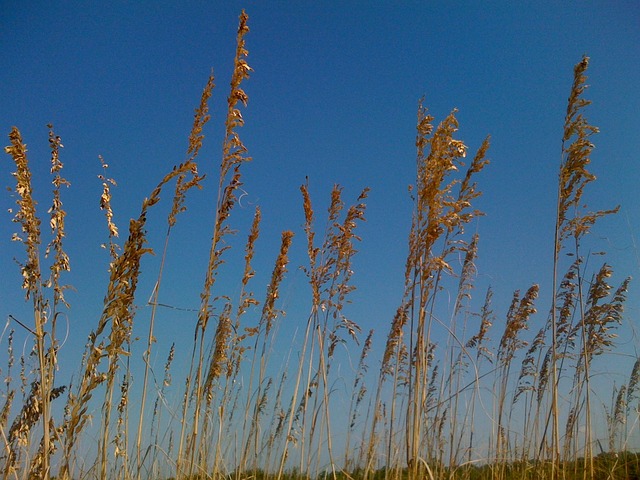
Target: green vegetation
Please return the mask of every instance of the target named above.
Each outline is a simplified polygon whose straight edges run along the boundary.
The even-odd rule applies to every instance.
[[[639,478],[639,455],[628,451],[627,440],[637,421],[640,359],[636,361],[627,383],[613,388],[611,406],[600,406],[592,391],[596,358],[615,347],[615,328],[621,321],[628,279],[618,286],[609,284],[614,270],[605,263],[593,269],[581,244],[598,219],[617,210],[588,211],[584,196],[595,177],[587,170],[597,130],[584,117],[587,57],[575,66],[562,139],[554,247],[551,305],[538,306],[538,284],[514,291],[510,306],[494,306],[492,289],[482,293],[484,304],[476,311],[471,301],[480,236],[464,230],[481,212],[472,206],[481,193],[475,179],[488,164],[488,137],[467,162],[468,145],[455,138],[458,125],[454,111],[437,125],[420,101],[417,118],[417,175],[412,191],[414,206],[402,296],[389,328],[378,371],[370,370],[373,331],[365,332],[347,316],[359,224],[365,219],[367,188],[348,206],[338,185],[331,192],[326,225],[319,227],[307,184],[301,186],[308,263],[304,268],[311,289],[310,308],[299,349],[274,377],[272,347],[282,313],[276,304],[289,267],[288,253],[295,234],[285,230],[263,301],[254,291],[252,261],[260,232],[261,212],[257,207],[247,239],[236,299],[218,291],[218,274],[232,245],[230,221],[249,156],[239,134],[248,97],[241,86],[252,70],[246,61],[247,15],[240,17],[210,249],[192,346],[172,345],[162,374],[153,374],[150,364],[165,261],[171,234],[185,208],[185,196],[202,185],[197,163],[214,83],[213,75],[206,84],[194,120],[185,161],[168,173],[144,200],[121,248],[111,206],[111,186],[105,162],[101,203],[108,227],[111,264],[102,312],[89,336],[81,366],[71,385],[56,377],[58,363],[78,361],[63,356],[57,322],[67,308],[61,276],[70,268],[64,248],[66,214],[62,204],[61,140],[50,127],[53,203],[49,213],[51,240],[42,252],[41,218],[37,215],[25,145],[17,127],[11,131],[6,151],[15,163],[16,214],[26,258],[21,265],[25,298],[33,304],[33,321],[12,319],[14,327],[28,330],[33,339],[32,354],[21,358],[19,381],[11,379],[16,368],[12,331],[5,338],[8,351],[0,423],[2,478],[199,479],[278,479],[323,478],[358,480],[438,478],[457,479],[517,479]],[[142,357],[131,355],[141,259],[152,250],[147,246],[147,215],[168,193],[173,195],[154,293],[149,303],[153,311]],[[343,343],[361,350],[349,386],[348,412],[337,412],[335,386],[339,364],[336,348]],[[165,390],[173,387],[170,370],[176,354],[190,358],[180,405],[166,405]],[[99,427],[95,459],[82,458],[91,422]],[[131,399],[131,364],[144,365],[139,398]],[[605,410],[608,442],[603,446],[594,431],[594,415]],[[529,335],[531,319],[541,307],[549,313],[541,328]]]

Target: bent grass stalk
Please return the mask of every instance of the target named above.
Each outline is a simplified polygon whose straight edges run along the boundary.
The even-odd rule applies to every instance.
[[[147,340],[147,347],[143,355],[143,360],[145,365],[143,377],[143,385],[140,402],[140,411],[138,419],[138,426],[136,440],[136,478],[139,480],[142,472],[142,460],[141,453],[142,435],[150,366],[151,349],[154,342],[154,328],[163,273],[171,231],[177,220],[177,215],[187,210],[184,205],[186,194],[192,187],[201,188],[202,177],[197,175],[197,165],[195,161],[201,147],[203,139],[202,130],[210,118],[208,111],[208,101],[211,96],[214,86],[214,78],[211,74],[202,93],[200,104],[195,113],[194,123],[190,134],[187,155],[190,155],[186,163],[193,166],[192,176],[191,180],[186,180],[186,172],[179,175],[176,181],[175,191],[171,210],[167,220],[168,225],[163,248],[158,276],[150,301],[152,309]]]

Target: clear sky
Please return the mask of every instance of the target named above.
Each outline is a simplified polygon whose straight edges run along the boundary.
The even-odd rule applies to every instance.
[[[637,194],[640,176],[640,5],[637,1],[603,2],[144,2],[22,2],[1,0],[0,9],[0,130],[6,146],[11,125],[19,127],[28,146],[40,214],[45,215],[50,201],[47,124],[52,122],[65,147],[60,154],[71,188],[62,193],[68,216],[67,247],[73,267],[65,282],[71,284],[67,353],[77,365],[87,333],[94,327],[108,280],[108,254],[99,248],[108,233],[98,205],[101,190],[99,154],[103,156],[119,186],[113,190],[115,219],[124,234],[129,217],[137,216],[142,200],[172,166],[184,160],[193,113],[212,67],[216,82],[199,170],[208,175],[203,191],[193,192],[173,234],[161,302],[197,310],[209,245],[226,104],[239,12],[245,7],[251,31],[246,38],[253,75],[243,86],[250,97],[241,136],[254,161],[244,166],[244,195],[230,222],[240,233],[228,261],[230,282],[241,274],[242,247],[256,204],[262,207],[263,223],[256,261],[256,297],[261,298],[279,246],[279,232],[289,228],[296,233],[282,307],[291,309],[281,330],[303,325],[308,305],[304,274],[295,267],[305,264],[304,220],[299,190],[307,175],[316,211],[325,210],[333,183],[343,184],[346,201],[354,200],[365,185],[371,188],[353,282],[358,288],[349,315],[366,330],[375,328],[380,349],[401,295],[412,204],[406,189],[415,177],[415,125],[417,101],[421,96],[438,123],[455,107],[459,109],[459,137],[475,152],[484,137],[491,134],[490,164],[478,178],[483,195],[476,204],[487,214],[470,227],[480,235],[478,293],[491,284],[496,292],[495,311],[503,319],[513,290],[541,283],[541,300],[549,298],[557,178],[563,122],[574,66],[585,53],[590,59],[587,119],[601,129],[592,159],[598,181],[588,188],[585,199],[594,210],[622,205],[619,215],[602,221],[593,233],[594,250],[607,250],[618,281],[629,275],[639,277],[640,208]],[[0,198],[0,318],[25,317],[19,269],[12,258],[22,259],[22,246],[8,242],[17,225],[11,223],[12,196],[6,191]],[[171,311],[158,324],[159,347],[173,340],[191,345],[196,314]],[[138,335],[144,335],[149,312],[144,305],[152,290],[158,267],[157,258],[146,258],[137,303],[140,307]],[[152,213],[149,226],[151,247],[160,251],[165,230],[164,213]],[[640,312],[640,288],[633,282],[627,307],[628,322],[635,323]],[[6,155],[0,170],[3,187],[12,185],[10,158]],[[541,303],[539,325],[544,321],[548,303]]]

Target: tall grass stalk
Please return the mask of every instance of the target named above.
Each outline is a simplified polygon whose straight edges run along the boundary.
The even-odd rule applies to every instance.
[[[203,392],[204,347],[205,335],[208,323],[212,316],[212,290],[214,286],[218,269],[224,261],[222,256],[229,246],[222,246],[222,239],[232,232],[226,224],[236,202],[235,191],[242,186],[240,168],[241,164],[250,160],[246,155],[247,151],[236,130],[244,125],[244,121],[237,103],[247,104],[249,98],[241,87],[242,80],[248,78],[251,68],[245,60],[248,54],[245,45],[244,37],[249,30],[247,23],[248,15],[243,11],[240,17],[237,35],[237,44],[225,125],[225,132],[212,239],[195,334],[192,366],[187,378],[183,406],[183,419],[187,420],[188,399],[192,394],[194,399],[193,415],[189,437],[185,438],[187,421],[183,422],[178,449],[177,477],[193,475],[196,450],[204,397]],[[216,378],[222,369],[224,342],[228,339],[230,324],[220,317],[216,337],[218,357],[213,359],[214,364],[212,373]]]
[[[47,280],[42,280],[40,245],[42,241],[39,219],[37,215],[26,146],[18,129],[14,127],[9,135],[11,145],[4,149],[12,157],[17,170],[12,175],[16,178],[17,208],[13,221],[20,224],[21,233],[14,235],[13,240],[23,242],[26,250],[26,262],[20,265],[23,278],[22,288],[26,291],[25,298],[31,300],[33,308],[33,329],[28,330],[33,333],[38,367],[38,379],[33,385],[32,390],[34,397],[29,400],[32,404],[30,417],[23,408],[23,422],[13,425],[6,441],[9,448],[4,470],[5,477],[13,470],[16,457],[17,440],[24,437],[36,422],[42,422],[42,437],[39,450],[31,461],[30,475],[37,475],[47,479],[51,476],[50,460],[54,450],[54,442],[59,432],[52,419],[51,401],[63,392],[65,387],[55,388],[55,367],[57,363],[58,342],[56,335],[56,325],[61,307],[68,306],[64,298],[64,287],[59,282],[61,273],[70,269],[68,257],[63,248],[66,213],[62,207],[60,189],[70,183],[60,175],[63,165],[59,157],[59,151],[62,146],[61,139],[54,133],[52,125],[48,125],[51,154],[51,173],[53,177],[53,202],[49,210],[52,239],[46,248],[44,256],[48,257],[53,250],[54,259],[50,267],[50,274]],[[52,290],[52,299],[48,299],[45,292],[48,288]]]
[[[558,273],[560,261],[560,254],[568,240],[572,240],[571,246],[573,255],[581,259],[580,243],[583,236],[587,234],[598,218],[611,213],[616,213],[618,209],[590,212],[584,210],[582,199],[585,187],[595,179],[594,175],[587,170],[593,148],[590,137],[598,132],[597,128],[588,123],[582,112],[591,102],[582,98],[586,87],[586,72],[589,61],[588,57],[583,57],[582,61],[575,66],[573,83],[569,97],[562,141],[562,160],[560,166],[554,248],[552,289],[556,293],[558,286]],[[558,368],[558,361],[561,346],[558,342],[558,315],[557,294],[552,296],[551,320],[551,405],[552,433],[551,437],[552,475],[554,479],[558,476],[557,467],[560,463],[561,438],[560,434],[559,385],[560,372]],[[591,429],[591,408],[589,352],[583,348],[579,360],[585,371],[579,383],[586,385],[586,403],[585,458],[589,467],[589,475],[594,475]],[[578,287],[577,306],[579,310],[579,324],[583,324],[585,318],[584,303],[582,291],[583,277],[578,269],[577,283]],[[577,413],[577,404],[574,403],[569,420],[573,422]],[[586,331],[582,329],[582,338],[586,341],[584,335]]]
[[[407,456],[412,478],[419,478],[419,458],[424,459],[420,447],[423,443],[423,423],[424,400],[428,397],[430,360],[428,354],[431,343],[431,334],[434,317],[435,299],[442,274],[453,271],[448,262],[448,257],[460,248],[456,238],[464,231],[464,225],[481,213],[476,210],[470,210],[471,201],[480,194],[472,180],[472,176],[483,169],[487,162],[483,156],[489,143],[484,144],[468,169],[463,181],[447,179],[461,164],[460,158],[466,156],[467,146],[452,137],[458,125],[453,112],[435,129],[432,136],[431,118],[420,103],[418,117],[418,170],[416,190],[416,205],[412,230],[410,236],[410,252],[406,268],[412,272],[406,294],[411,308],[409,349],[410,363],[408,384],[409,400],[407,415]],[[459,182],[457,196],[454,189]]]
[[[280,252],[276,260],[270,283],[267,288],[266,296],[258,328],[259,334],[254,345],[254,354],[251,368],[253,369],[259,354],[259,368],[256,391],[252,391],[251,374],[249,381],[248,395],[253,396],[255,400],[248,433],[243,454],[240,465],[246,468],[246,462],[249,455],[253,451],[253,459],[251,470],[256,474],[258,467],[258,456],[260,451],[259,436],[259,424],[266,405],[266,395],[271,383],[271,378],[265,387],[265,379],[266,367],[269,357],[268,344],[273,327],[273,323],[279,313],[274,304],[279,297],[279,288],[287,268],[288,260],[288,251],[291,245],[294,233],[288,230],[282,233]],[[249,398],[246,404],[249,408]],[[261,346],[257,343],[261,339]],[[251,410],[247,407],[247,413]]]
[[[349,284],[353,273],[351,263],[356,251],[354,244],[360,238],[354,233],[358,223],[364,220],[365,205],[363,201],[367,197],[368,189],[363,190],[354,204],[348,208],[341,222],[339,217],[344,206],[341,196],[342,189],[337,185],[333,187],[323,243],[317,248],[315,244],[314,215],[307,184],[301,185],[309,266],[303,269],[308,276],[312,295],[312,307],[308,319],[301,349],[301,359],[296,375],[295,383],[288,409],[288,419],[277,477],[282,478],[289,450],[289,444],[293,441],[300,441],[301,448],[299,466],[301,472],[308,476],[314,461],[319,461],[318,451],[314,456],[312,448],[319,448],[324,430],[332,477],[336,478],[336,469],[331,440],[330,403],[330,368],[336,347],[348,340],[340,336],[343,331],[356,342],[360,327],[345,316],[343,309],[349,294],[356,288]],[[294,426],[299,426],[299,439],[294,431]]]
[[[171,210],[167,219],[168,225],[159,268],[158,277],[149,302],[152,308],[151,312],[146,349],[142,356],[145,365],[142,384],[142,391],[140,399],[140,407],[136,440],[136,478],[140,480],[142,472],[142,432],[144,424],[145,409],[149,378],[151,350],[154,342],[154,330],[163,272],[166,259],[171,231],[177,220],[177,215],[185,210],[184,202],[187,191],[194,187],[200,188],[200,182],[204,178],[194,174],[191,179],[187,179],[186,174],[182,173],[176,180],[175,191]],[[214,86],[214,78],[212,74],[203,90],[199,107],[195,110],[194,122],[189,139],[189,143],[187,151],[188,159],[185,163],[196,166],[195,160],[202,145],[203,136],[201,131],[210,118],[208,111],[208,101],[211,96]]]
[[[130,342],[134,316],[133,300],[135,296],[140,269],[140,262],[143,255],[152,251],[145,246],[146,238],[144,231],[148,210],[160,201],[160,194],[164,186],[175,178],[179,178],[184,173],[197,174],[194,163],[186,163],[174,168],[158,185],[143,202],[140,215],[136,220],[130,220],[129,236],[123,247],[122,254],[115,260],[110,270],[111,276],[103,312],[96,329],[90,337],[87,361],[77,396],[71,399],[72,414],[69,424],[69,432],[75,437],[87,421],[82,412],[84,404],[91,398],[92,392],[100,383],[105,383],[105,393],[102,410],[102,430],[100,438],[100,478],[107,478],[108,448],[110,441],[110,420],[112,409],[113,389],[119,365],[120,357],[129,355],[122,347]],[[104,358],[108,364],[106,372],[97,375],[97,368]],[[107,337],[98,343],[98,338],[110,324],[111,329]]]

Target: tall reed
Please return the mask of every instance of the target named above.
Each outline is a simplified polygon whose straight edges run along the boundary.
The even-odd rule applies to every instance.
[[[45,258],[54,252],[48,279],[43,280],[40,246],[42,240],[40,226],[41,222],[37,214],[26,147],[18,129],[14,126],[9,136],[11,145],[4,149],[12,157],[17,170],[13,174],[16,180],[15,192],[19,195],[16,203],[18,207],[13,220],[21,225],[21,233],[14,235],[13,240],[23,242],[26,250],[26,262],[20,265],[23,278],[22,288],[26,291],[25,298],[31,300],[33,309],[33,328],[29,330],[34,336],[38,378],[32,385],[31,396],[23,408],[18,421],[12,425],[6,443],[10,446],[4,470],[5,478],[15,467],[19,443],[23,443],[31,428],[39,421],[42,426],[42,437],[39,448],[29,467],[30,475],[49,478],[51,473],[50,459],[55,450],[54,443],[60,431],[53,421],[50,403],[64,391],[65,387],[55,387],[55,370],[57,362],[58,342],[56,334],[57,321],[63,307],[68,307],[64,297],[65,286],[60,284],[61,273],[70,270],[69,258],[63,247],[66,213],[61,202],[61,188],[70,184],[61,174],[63,166],[58,153],[62,145],[60,137],[54,134],[52,125],[48,125],[51,156],[51,173],[53,177],[53,202],[48,212],[52,238],[44,253]],[[53,291],[48,299],[47,291]]]
[[[151,350],[154,342],[154,329],[165,261],[167,256],[170,234],[177,220],[177,215],[185,211],[186,207],[184,206],[186,194],[193,187],[201,188],[200,182],[205,178],[196,174],[187,180],[186,172],[179,175],[176,181],[174,196],[171,209],[167,221],[168,225],[163,248],[158,276],[152,295],[149,301],[152,307],[146,349],[142,356],[145,365],[142,385],[143,385],[140,401],[140,407],[136,440],[136,478],[140,479],[142,471],[142,458],[141,453],[142,435],[149,378]],[[210,118],[208,103],[214,87],[214,78],[211,74],[202,92],[200,104],[195,112],[193,126],[189,138],[189,144],[187,150],[188,159],[185,163],[196,165],[195,161],[202,145],[203,137],[202,130]]]
[[[280,458],[278,478],[282,477],[289,452],[289,446],[292,441],[300,442],[299,470],[307,476],[319,459],[318,452],[313,452],[312,448],[319,448],[326,440],[326,450],[331,468],[332,477],[336,478],[336,463],[333,452],[330,413],[330,369],[336,347],[350,338],[355,341],[360,330],[359,325],[347,318],[343,310],[348,297],[355,288],[349,283],[353,274],[351,263],[356,251],[355,242],[359,240],[355,230],[359,222],[363,221],[366,206],[364,202],[368,194],[368,189],[363,190],[354,204],[349,207],[341,221],[340,216],[344,206],[341,196],[342,189],[336,184],[331,193],[331,199],[323,242],[319,247],[315,245],[314,214],[307,184],[300,187],[302,193],[309,266],[304,268],[311,288],[311,311],[308,318],[292,395],[288,408],[284,445]]]
[[[598,128],[589,124],[584,116],[583,111],[591,102],[582,97],[587,87],[585,73],[588,67],[589,60],[586,56],[574,67],[574,78],[568,102],[562,141],[562,157],[558,181],[558,195],[554,246],[552,291],[557,292],[561,250],[567,246],[576,258],[582,259],[580,247],[582,239],[600,217],[617,212],[618,208],[593,212],[586,211],[582,199],[585,188],[588,184],[595,180],[595,176],[587,170],[593,148],[591,137],[598,132]],[[561,447],[559,397],[558,391],[560,375],[558,361],[562,346],[558,342],[559,331],[557,295],[553,294],[550,320],[551,332],[550,366],[551,406],[550,415],[552,423],[551,445],[552,463],[552,479],[557,477],[556,466],[560,464],[560,451]],[[576,370],[577,374],[580,369],[584,367],[585,373],[578,381],[579,386],[585,385],[585,413],[586,417],[585,442],[585,457],[588,463],[590,475],[594,473],[591,432],[590,354],[584,347],[579,357],[582,366]],[[579,324],[584,326],[585,312],[585,301],[583,297],[583,272],[578,268],[576,305],[579,310]],[[569,414],[569,422],[574,422],[577,413],[575,403]],[[586,330],[581,327],[584,342]],[[595,300],[591,297],[587,302]]]
[[[464,226],[481,213],[471,208],[471,202],[480,195],[473,177],[489,162],[484,158],[489,145],[488,138],[480,148],[461,180],[450,177],[463,165],[461,159],[466,156],[467,146],[453,137],[458,125],[454,111],[434,130],[432,121],[421,101],[418,107],[417,136],[417,174],[414,198],[415,205],[409,241],[409,250],[405,274],[405,291],[401,305],[393,321],[382,363],[376,397],[366,464],[365,478],[372,469],[377,448],[377,429],[382,406],[380,399],[383,384],[390,375],[394,377],[391,411],[395,415],[396,392],[401,383],[406,384],[407,398],[404,423],[405,431],[406,458],[412,479],[422,475],[420,465],[425,465],[429,474],[430,456],[440,456],[429,445],[436,446],[427,439],[425,426],[431,423],[427,415],[427,400],[431,395],[434,376],[432,361],[433,348],[431,334],[434,322],[438,322],[435,312],[436,297],[440,287],[442,275],[454,273],[448,259],[458,251],[474,252],[460,237],[464,232]],[[458,285],[459,291],[457,298],[462,299],[469,294],[468,282],[470,278],[468,268]],[[404,327],[409,329],[408,335],[406,380],[401,380],[403,376]],[[429,425],[435,443],[442,430],[444,415],[438,419],[440,426]],[[387,447],[387,469],[391,460],[391,449]],[[393,426],[388,439],[394,438]],[[426,441],[427,451],[423,450]]]
[[[236,201],[236,190],[242,186],[241,179],[240,166],[251,159],[246,156],[247,151],[236,130],[244,125],[244,120],[237,106],[241,103],[246,106],[249,98],[241,87],[242,80],[248,78],[251,68],[246,61],[247,53],[244,37],[249,30],[247,23],[248,15],[243,11],[240,17],[237,35],[237,44],[225,125],[225,133],[220,171],[213,232],[203,289],[201,295],[201,302],[195,334],[191,369],[187,378],[184,397],[182,418],[186,419],[190,395],[194,397],[193,417],[189,434],[186,439],[187,423],[183,421],[178,448],[177,478],[193,476],[204,395],[205,333],[212,314],[212,292],[216,279],[217,270],[224,261],[222,257],[228,247],[222,245],[223,238],[230,234],[231,230],[226,224]],[[215,377],[223,361],[223,345],[230,333],[231,326],[227,317],[221,317],[216,334],[217,354],[213,359],[212,372]]]

